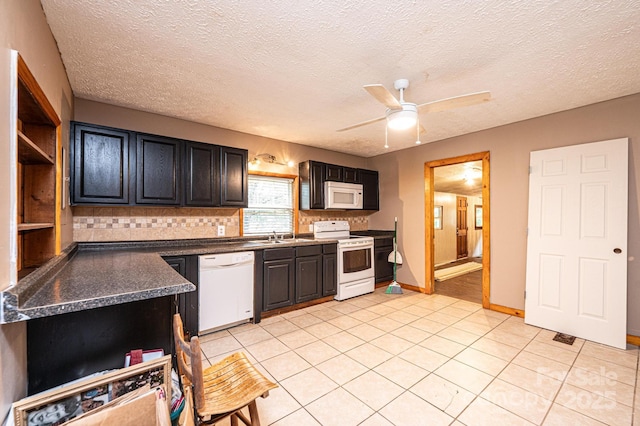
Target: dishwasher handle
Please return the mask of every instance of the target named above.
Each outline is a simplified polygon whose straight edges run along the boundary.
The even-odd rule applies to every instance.
[[[206,265],[202,265],[201,268],[203,270],[214,269],[218,269],[233,268],[239,266],[245,265],[249,265],[253,264],[253,261],[243,261],[241,262],[224,264]]]
[[[252,265],[254,262],[254,252],[237,252],[235,253],[229,253],[205,255],[199,256],[199,268],[202,270],[218,269],[238,267],[245,265]]]

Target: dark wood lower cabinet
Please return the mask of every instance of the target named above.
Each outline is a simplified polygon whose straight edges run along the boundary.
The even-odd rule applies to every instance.
[[[329,296],[337,294],[337,287],[338,283],[337,278],[337,244],[325,244],[323,247],[323,268],[322,291],[322,296]]]
[[[393,263],[388,262],[388,256],[393,250],[393,238],[385,238],[383,239],[376,239],[374,242],[375,277],[375,282],[377,283],[392,280],[393,278]]]
[[[293,247],[285,248],[268,249],[263,251],[263,258],[264,260],[262,269],[263,273],[263,301],[262,310],[265,311],[289,306],[294,303],[295,280],[295,251]]]
[[[337,293],[337,269],[336,244],[299,246],[295,248],[267,249],[261,252],[256,252],[256,289],[255,296],[261,298],[260,311],[267,311],[287,307],[296,304],[308,302]],[[261,312],[254,316],[258,323],[261,317]]]
[[[263,292],[264,301],[263,310],[267,311],[273,309],[289,306],[294,303],[295,275],[295,263],[293,258],[286,259],[265,261],[263,268]]]
[[[196,290],[191,292],[183,293],[175,296],[176,311],[181,314],[182,319],[186,336],[194,336],[198,335],[199,327],[199,300],[198,277],[198,257],[194,255],[192,256],[171,256],[163,257],[164,260],[181,275],[196,285]]]
[[[323,271],[322,260],[322,255],[318,255],[299,257],[296,258],[296,285],[295,302],[300,303],[320,298],[322,289],[322,275]]]
[[[171,322],[174,309],[173,295],[150,299],[35,319],[27,320],[27,359],[28,393],[30,395],[99,371],[124,367],[125,353],[133,349],[163,349],[166,354],[172,353],[172,335]]]

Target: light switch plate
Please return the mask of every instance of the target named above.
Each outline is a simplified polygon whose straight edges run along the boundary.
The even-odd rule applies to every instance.
[[[217,231],[218,236],[225,236],[225,226],[223,225],[218,225],[218,233]]]

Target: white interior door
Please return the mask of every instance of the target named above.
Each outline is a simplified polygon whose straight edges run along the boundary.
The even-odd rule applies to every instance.
[[[621,348],[626,348],[627,292],[627,214],[628,192],[628,138],[606,141],[532,152],[530,158],[530,167],[525,322],[533,325]]]

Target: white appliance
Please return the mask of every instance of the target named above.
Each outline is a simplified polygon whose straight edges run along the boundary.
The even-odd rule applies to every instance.
[[[215,331],[249,321],[253,317],[254,287],[254,251],[244,252],[204,255],[199,257],[199,334]]]
[[[314,223],[314,238],[319,239],[338,239],[337,251],[338,279],[338,288],[335,300],[342,300],[373,292],[375,288],[374,245],[373,237],[351,236],[349,223],[345,221],[322,221]]]
[[[363,188],[362,184],[356,184],[330,181],[326,181],[324,185],[324,189],[325,209],[363,209]]]

